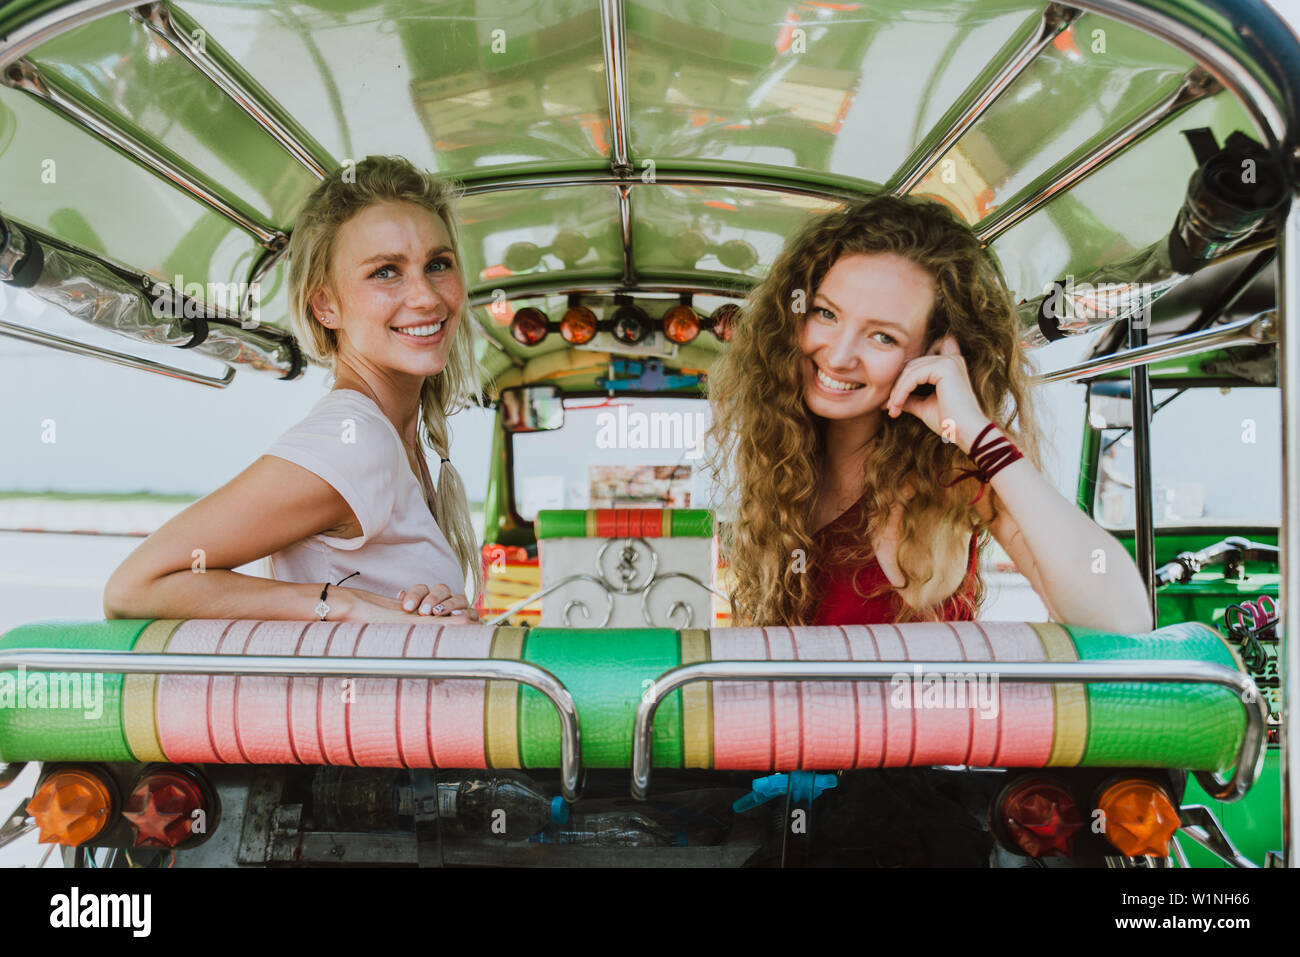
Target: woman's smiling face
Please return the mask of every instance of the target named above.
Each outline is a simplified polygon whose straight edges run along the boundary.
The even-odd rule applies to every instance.
[[[316,314],[325,316],[339,333],[341,350],[346,347],[372,365],[419,377],[437,375],[445,367],[464,303],[465,293],[446,226],[438,215],[414,203],[374,203],[347,221],[336,234],[330,265],[333,294],[319,289],[310,301]]]
[[[926,328],[935,298],[933,278],[922,267],[895,253],[845,254],[832,265],[809,303],[800,340],[805,402],[813,414],[838,421],[881,414],[899,373],[909,361],[924,354]]]

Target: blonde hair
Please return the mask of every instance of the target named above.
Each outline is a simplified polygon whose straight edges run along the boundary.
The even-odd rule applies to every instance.
[[[454,266],[464,286],[464,275],[453,205],[459,193],[459,184],[424,173],[401,156],[368,156],[354,167],[344,166],[330,173],[309,196],[295,223],[288,248],[289,268],[290,325],[305,353],[337,374],[338,333],[315,319],[308,299],[317,289],[332,288],[329,271],[334,242],[340,228],[353,217],[375,203],[406,202],[421,206],[438,216],[445,225],[454,254]],[[449,458],[449,416],[467,407],[480,388],[480,378],[473,347],[473,325],[466,296],[443,372],[425,378],[420,391],[420,423],[425,443],[441,460]],[[441,464],[436,492],[435,517],[463,571],[472,583],[475,596],[481,592],[481,562],[463,481],[449,460]]]
[[[884,420],[868,453],[863,478],[866,506],[843,531],[851,546],[820,555],[812,520],[824,455],[824,421],[807,409],[803,394],[801,334],[809,302],[832,265],[845,254],[895,252],[924,268],[935,281],[935,303],[926,328],[925,348],[944,335],[954,335],[962,351],[974,392],[982,408],[1037,466],[1040,460],[1030,397],[1031,368],[1021,346],[1018,315],[997,265],[967,225],[938,203],[883,194],[810,219],[788,241],[765,279],[752,292],[734,325],[731,345],[710,374],[712,468],[735,515],[722,536],[733,574],[732,616],[735,624],[792,625],[811,623],[821,600],[818,563],[843,562],[855,568],[872,556],[871,544],[896,505],[904,505],[897,560],[906,584],[879,588],[866,598],[897,592],[899,621],[938,617],[938,605],[924,598],[944,555],[951,559],[958,530],[984,536],[988,527],[970,503],[975,489],[967,480],[950,489],[941,484],[970,463],[954,442],[946,442],[910,413]],[[973,616],[983,598],[983,585],[977,572],[966,572],[954,600]],[[996,517],[998,497],[989,489]]]

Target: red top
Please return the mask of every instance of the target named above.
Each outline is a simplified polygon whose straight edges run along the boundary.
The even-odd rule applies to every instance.
[[[868,594],[881,585],[890,585],[879,563],[873,555],[856,568],[822,562],[821,584],[824,597],[812,626],[892,623],[902,600],[895,589],[873,600],[861,598],[854,590],[855,571],[860,590]],[[862,503],[861,498],[843,514],[814,534],[823,551],[829,547],[835,530],[846,523],[851,515]],[[940,613],[940,620],[971,620],[970,611],[958,602],[959,595],[953,595],[943,603]],[[973,572],[977,564],[977,538],[972,533],[968,571]],[[971,600],[974,596],[974,582],[965,594]]]

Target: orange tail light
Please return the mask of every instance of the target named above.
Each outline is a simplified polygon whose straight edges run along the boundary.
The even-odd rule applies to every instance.
[[[1106,838],[1117,850],[1129,857],[1148,856],[1167,857],[1169,852],[1169,842],[1181,824],[1178,813],[1168,794],[1154,782],[1143,779],[1127,779],[1114,784],[1105,789],[1098,800],[1097,807],[1102,812]]]
[[[102,832],[112,818],[114,807],[113,792],[108,782],[90,769],[67,768],[54,771],[43,781],[27,807],[28,813],[34,818],[40,833],[39,842],[68,846],[78,846],[92,839]]]

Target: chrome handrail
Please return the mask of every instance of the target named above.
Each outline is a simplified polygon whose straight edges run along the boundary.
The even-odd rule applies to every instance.
[[[577,802],[580,790],[581,744],[579,720],[572,695],[556,676],[535,664],[509,659],[408,659],[404,658],[186,654],[164,654],[54,649],[0,649],[0,671],[22,667],[28,670],[122,674],[248,675],[294,677],[379,677],[383,678],[507,680],[521,683],[547,696],[560,716],[562,792],[567,802]]]
[[[226,388],[233,380],[237,371],[231,366],[224,363],[226,370],[223,376],[215,377],[81,342],[50,333],[0,321],[0,335],[82,356],[101,359],[125,366],[217,388]]]
[[[1091,375],[1099,375],[1173,358],[1188,356],[1229,347],[1272,343],[1277,341],[1277,310],[1270,310],[1255,315],[1201,331],[1171,338],[1158,343],[1119,351],[1048,373],[1033,376],[1032,381],[1036,384],[1075,380]]]
[[[1247,722],[1231,778],[1225,781],[1217,772],[1195,771],[1196,779],[1211,797],[1228,802],[1241,798],[1255,782],[1263,762],[1268,708],[1251,677],[1226,666],[1200,661],[1092,661],[1058,662],[716,660],[679,666],[664,673],[647,686],[638,705],[634,726],[631,795],[638,800],[647,799],[651,769],[654,714],[664,697],[686,684],[699,681],[887,681],[898,675],[912,676],[919,665],[927,673],[957,673],[1031,683],[1142,682],[1182,682],[1216,684],[1235,692],[1246,711]]]

